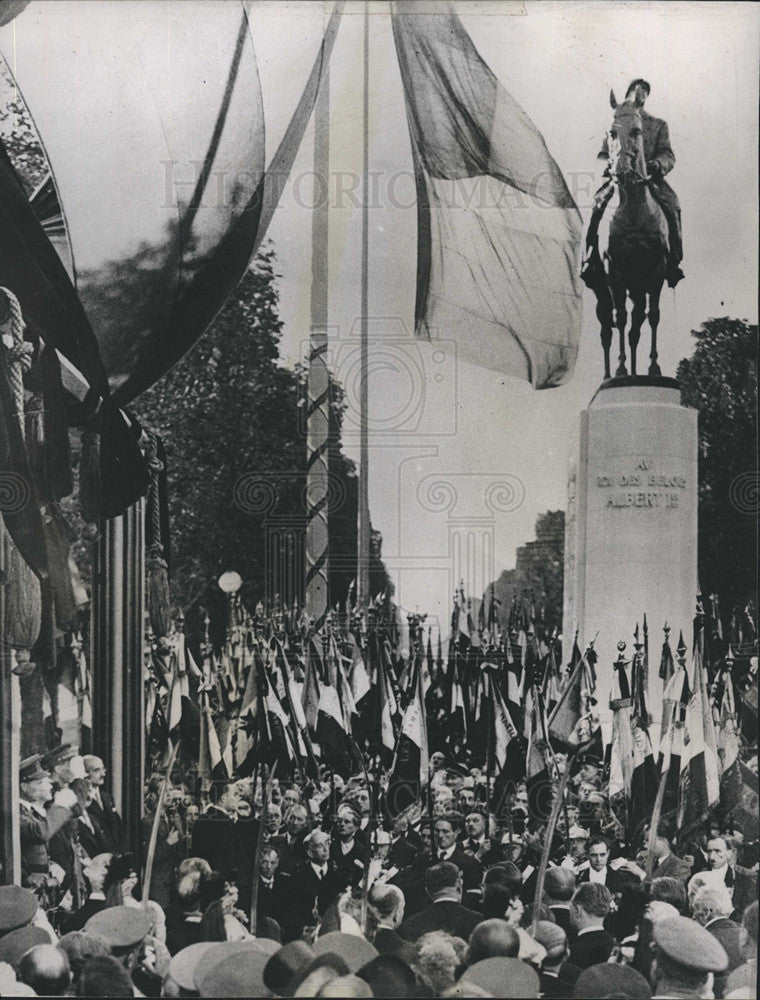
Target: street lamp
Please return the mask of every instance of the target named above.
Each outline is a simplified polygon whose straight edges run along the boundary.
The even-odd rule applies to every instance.
[[[221,590],[228,595],[229,601],[228,614],[229,612],[229,621],[228,626],[231,631],[235,624],[234,615],[234,608],[235,596],[242,584],[242,580],[239,574],[234,571],[227,571],[219,577],[218,584]]]

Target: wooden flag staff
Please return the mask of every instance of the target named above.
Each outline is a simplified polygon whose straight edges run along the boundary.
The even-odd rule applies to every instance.
[[[174,746],[167,766],[156,806],[150,838],[143,883],[142,898],[142,905],[147,908],[154,864],[159,828],[166,802],[166,798],[173,768],[177,757],[181,741],[179,739]]]

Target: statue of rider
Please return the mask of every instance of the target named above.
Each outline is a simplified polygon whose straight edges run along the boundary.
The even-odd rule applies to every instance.
[[[683,256],[680,202],[676,194],[664,178],[672,169],[675,163],[675,157],[670,144],[668,125],[664,120],[652,116],[643,109],[651,90],[650,84],[645,79],[635,79],[629,85],[625,98],[640,109],[642,121],[644,153],[651,182],[650,189],[653,196],[663,210],[668,224],[670,250],[667,264],[666,279],[669,286],[674,287],[684,276],[680,266]],[[598,158],[610,159],[606,135]]]

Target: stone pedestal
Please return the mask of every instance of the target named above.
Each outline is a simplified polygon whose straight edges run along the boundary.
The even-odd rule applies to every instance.
[[[618,640],[627,642],[626,658],[633,655],[633,634],[637,621],[641,630],[645,612],[649,629],[649,711],[653,719],[653,741],[659,737],[663,686],[658,673],[665,622],[671,627],[670,637],[674,655],[680,629],[690,650],[697,583],[697,411],[681,405],[679,385],[669,378],[628,377],[609,380],[599,389],[581,418],[579,451],[569,473],[566,530],[564,632],[566,663],[577,627],[581,651],[596,634],[598,707],[606,743],[610,732],[609,695]]]

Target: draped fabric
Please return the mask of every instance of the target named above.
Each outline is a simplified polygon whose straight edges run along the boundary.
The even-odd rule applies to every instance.
[[[314,106],[341,16],[342,4],[336,4],[301,99],[269,170],[265,175],[264,117],[257,64],[244,3],[210,4],[196,0],[81,5],[74,0],[61,0],[55,4],[33,3],[11,30],[0,31],[0,44],[6,52],[13,43],[15,80],[43,139],[68,224],[79,294],[117,403],[124,407],[165,373],[207,328],[237,284],[262,241]],[[66,99],[66,114],[60,114],[62,94]],[[76,363],[61,343],[54,344]]]
[[[562,175],[538,130],[485,64],[450,6],[433,16],[414,13],[414,5],[402,1],[394,5],[393,30],[404,87],[418,197],[418,248],[415,329],[419,339],[454,338],[460,358],[531,382],[537,389],[559,385],[572,376],[577,354],[581,320],[581,298],[578,265],[581,218]]]

